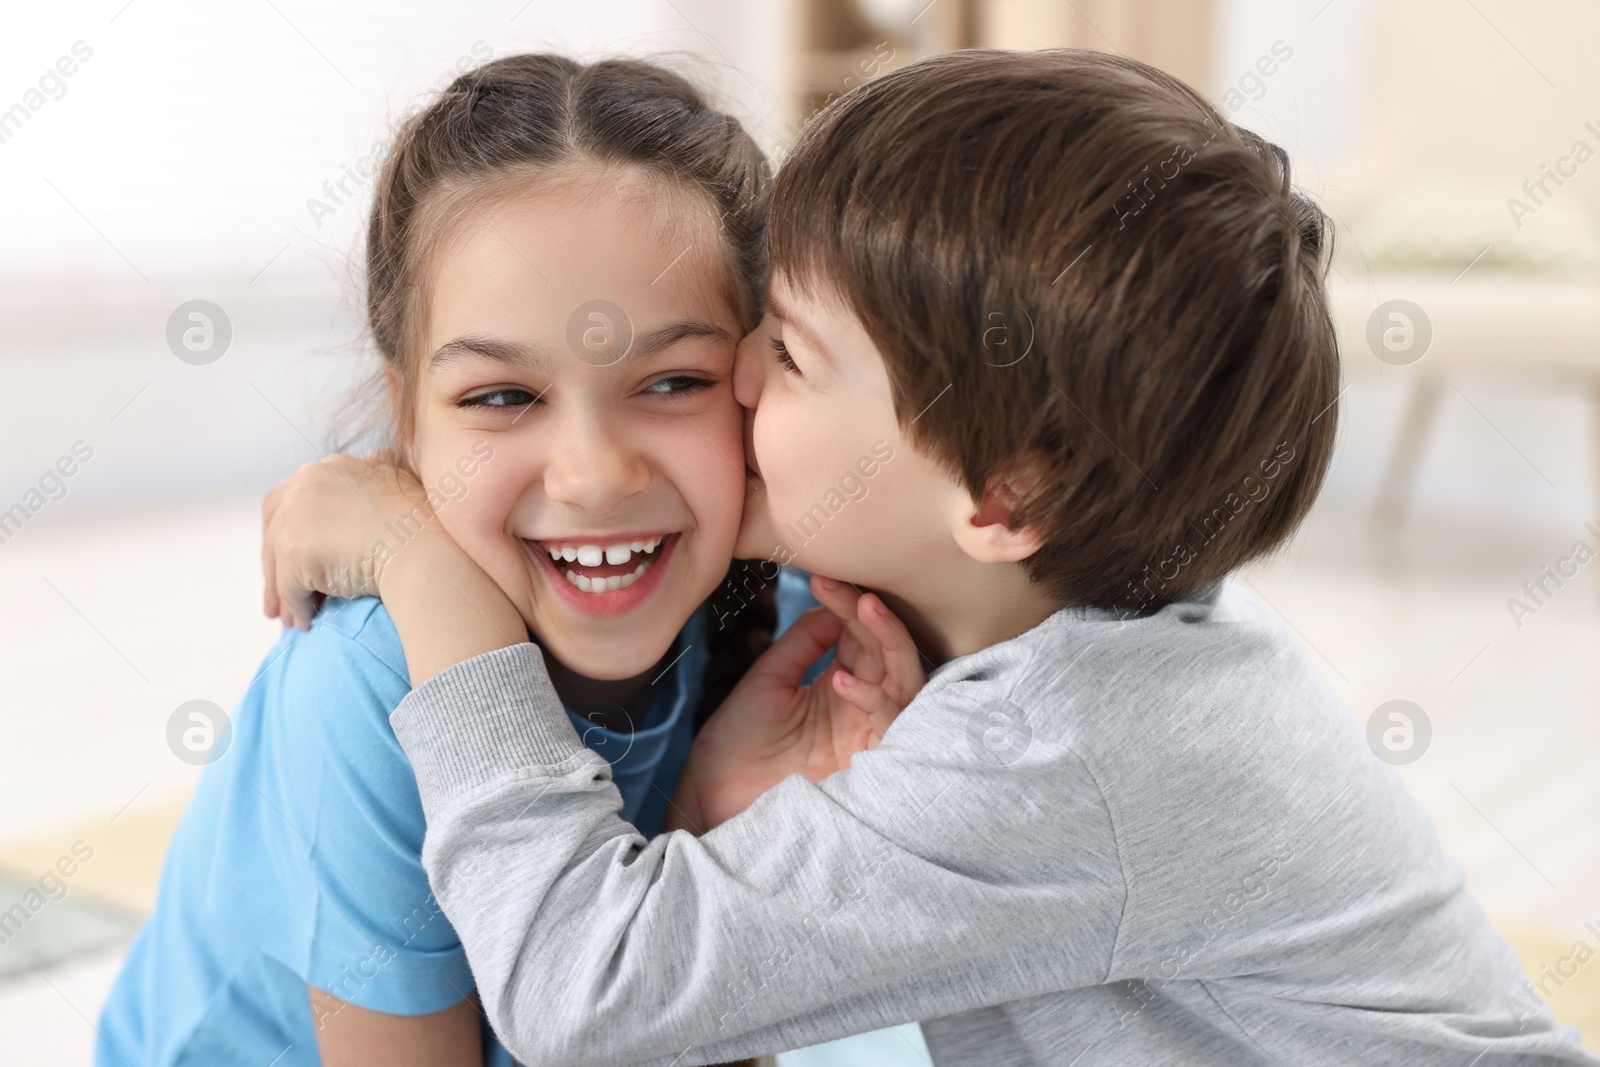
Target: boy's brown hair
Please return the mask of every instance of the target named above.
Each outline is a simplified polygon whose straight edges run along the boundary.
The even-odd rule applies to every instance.
[[[1144,612],[1185,597],[1286,540],[1310,507],[1326,470],[1335,438],[1338,356],[1324,289],[1332,233],[1324,212],[1291,189],[1285,152],[1222,118],[1199,94],[1170,75],[1125,57],[1084,50],[1030,52],[964,51],[937,56],[865,83],[822,112],[804,132],[778,174],[767,225],[772,267],[802,289],[832,289],[852,307],[885,359],[899,419],[918,448],[947,465],[977,499],[996,476],[1023,490],[1012,525],[1042,524],[1047,541],[1024,563],[1032,580],[1060,602]]]

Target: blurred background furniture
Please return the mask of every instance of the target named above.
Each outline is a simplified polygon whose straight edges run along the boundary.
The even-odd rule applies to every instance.
[[[799,120],[817,111],[828,99],[875,74],[938,52],[971,47],[1014,49],[1085,47],[1121,52],[1159,66],[1198,86],[1210,83],[1212,0],[951,0],[801,0],[794,43],[797,52],[793,118]]]
[[[1488,380],[1518,378],[1575,386],[1600,404],[1600,159],[1600,68],[1579,53],[1600,36],[1600,6],[1575,0],[1552,0],[1522,10],[1533,17],[1508,19],[1506,9],[1463,8],[1457,0],[1387,0],[1376,5],[1366,92],[1366,139],[1349,188],[1329,190],[1328,199],[1340,216],[1343,251],[1332,285],[1346,366],[1410,378],[1411,397],[1371,513],[1379,529],[1392,534],[1400,524],[1441,403],[1472,403],[1452,380],[1458,373]],[[1422,354],[1374,351],[1368,335],[1379,305],[1398,298],[1417,305],[1425,320],[1408,328],[1431,329],[1431,343]],[[1594,503],[1600,506],[1600,462],[1595,462]],[[1594,456],[1600,461],[1600,414],[1597,410]],[[1504,78],[1485,78],[1487,69],[1507,71]]]
[[[1581,41],[1600,39],[1600,7],[1580,0],[1550,0],[1531,18],[1505,21],[1503,11],[1463,10],[1458,0],[1389,0],[1374,6],[1364,89],[1364,141],[1352,156],[1358,168],[1323,193],[1339,217],[1343,256],[1331,284],[1343,352],[1363,373],[1377,365],[1367,331],[1380,303],[1401,298],[1421,307],[1427,322],[1412,325],[1432,335],[1425,353],[1413,363],[1386,351],[1389,371],[1411,378],[1410,397],[1370,512],[1380,530],[1393,533],[1402,519],[1440,407],[1466,397],[1448,383],[1453,372],[1576,383],[1600,402],[1600,250],[1593,221],[1600,210],[1600,152],[1600,106],[1585,114],[1584,103],[1600,100],[1600,66],[1567,62]],[[791,121],[795,128],[837,94],[881,72],[934,53],[960,47],[1033,48],[1076,46],[1118,51],[1161,67],[1216,95],[1223,87],[1212,48],[1218,11],[1210,0],[802,0],[795,24]],[[1503,65],[1521,65],[1509,80],[1483,78],[1486,64]],[[1581,140],[1589,154],[1578,164],[1572,150]],[[1555,85],[1544,69],[1560,70],[1566,84]],[[1594,492],[1600,501],[1600,466],[1597,461]]]

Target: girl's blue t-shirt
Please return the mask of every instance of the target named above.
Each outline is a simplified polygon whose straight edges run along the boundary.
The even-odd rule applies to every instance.
[[[233,717],[231,748],[208,767],[169,847],[155,908],[133,944],[99,1021],[96,1064],[144,1067],[311,1067],[320,1063],[308,984],[362,1008],[405,1016],[440,1011],[462,1001],[475,987],[461,943],[432,895],[420,858],[426,828],[413,771],[389,724],[389,715],[410,689],[401,642],[381,602],[329,600],[309,632],[287,631],[263,662]],[[580,738],[612,764],[625,818],[653,837],[689,752],[705,667],[708,608],[702,605],[676,639],[671,667],[639,731],[619,734],[572,716]],[[513,1062],[485,1024],[485,1063],[497,1067]]]

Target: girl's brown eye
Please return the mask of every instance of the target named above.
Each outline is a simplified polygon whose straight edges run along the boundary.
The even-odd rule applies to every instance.
[[[653,395],[683,397],[712,386],[715,382],[691,375],[676,375],[661,379],[646,387],[645,392]]]
[[[459,401],[457,406],[462,407],[492,408],[505,409],[525,406],[539,401],[539,396],[521,388],[505,387],[467,397]]]

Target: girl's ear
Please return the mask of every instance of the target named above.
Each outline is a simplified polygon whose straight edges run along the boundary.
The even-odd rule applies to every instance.
[[[393,366],[386,366],[383,371],[387,395],[392,414],[392,424],[400,429],[396,444],[402,458],[408,461],[413,447],[415,428],[414,412],[405,410],[405,392],[401,375]]]
[[[384,368],[383,372],[386,388],[387,397],[392,409],[396,415],[400,414],[400,406],[402,402],[403,387],[400,374],[391,364]]]
[[[957,543],[968,556],[979,562],[992,563],[1014,563],[1026,559],[1044,545],[1045,529],[1041,524],[1015,525],[1014,517],[1026,500],[1044,483],[1048,473],[1042,456],[1030,456],[1014,461],[990,477],[981,500],[973,502],[968,498],[968,507],[956,525],[955,536]]]

